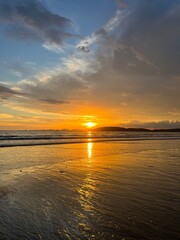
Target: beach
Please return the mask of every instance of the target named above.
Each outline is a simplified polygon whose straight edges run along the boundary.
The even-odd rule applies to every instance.
[[[0,148],[0,239],[118,239],[127,240],[136,239],[141,240],[145,239],[152,240],[159,239],[175,240],[180,238],[178,219],[180,214],[179,200],[180,196],[179,184],[180,176],[179,172],[180,162],[180,140],[176,139],[170,140],[154,140],[102,142],[94,142],[90,140],[85,143],[53,144],[55,145],[7,147]]]
[[[81,0],[0,0],[0,150],[0,240],[180,240],[180,66],[180,0],[93,0],[89,1]]]

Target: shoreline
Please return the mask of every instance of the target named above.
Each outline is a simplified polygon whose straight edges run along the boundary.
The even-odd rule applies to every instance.
[[[154,137],[152,138],[128,138],[114,139],[96,140],[91,139],[91,142],[90,140],[86,141],[80,141],[62,142],[56,142],[38,143],[32,143],[14,144],[7,144],[1,145],[0,143],[0,148],[16,147],[33,146],[41,146],[54,145],[58,145],[75,144],[91,143],[95,143],[112,142],[127,142],[144,141],[157,141],[164,140],[162,141],[176,140],[180,140],[180,137]]]

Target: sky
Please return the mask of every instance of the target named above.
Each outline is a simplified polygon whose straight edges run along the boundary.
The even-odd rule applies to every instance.
[[[82,128],[85,123],[94,122],[99,126],[148,127],[149,128],[180,128],[180,10],[180,0],[174,0],[57,0],[0,0],[0,129],[73,129]]]

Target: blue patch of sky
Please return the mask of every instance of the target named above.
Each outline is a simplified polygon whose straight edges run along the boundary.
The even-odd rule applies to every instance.
[[[113,16],[117,8],[117,4],[115,0],[77,0],[79,1],[71,0],[62,1],[56,0],[46,0],[46,3],[52,11],[73,21],[75,30],[77,33],[83,36],[86,36],[98,30]]]
[[[8,36],[4,33],[4,29],[0,27],[0,37],[1,35],[0,42],[0,61],[1,79],[9,79],[9,81],[17,80],[19,78],[14,76],[10,70],[11,69],[5,68],[3,66],[5,61],[6,62],[6,66],[8,66],[8,62],[12,62],[17,60],[18,58],[18,61],[22,61],[22,64],[25,64],[27,62],[31,62],[35,64],[36,69],[40,71],[55,65],[55,64],[59,62],[60,57],[59,53],[58,55],[46,49],[42,46],[44,42],[37,42],[29,40],[21,40],[13,38]],[[64,55],[62,52],[61,57]]]

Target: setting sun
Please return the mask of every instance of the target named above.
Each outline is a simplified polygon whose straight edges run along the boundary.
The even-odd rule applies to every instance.
[[[95,127],[97,124],[94,122],[87,122],[83,124],[85,126],[89,128]]]

